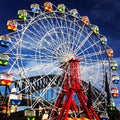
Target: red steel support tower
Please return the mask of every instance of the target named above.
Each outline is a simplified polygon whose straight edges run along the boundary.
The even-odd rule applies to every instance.
[[[62,66],[63,72],[63,85],[61,93],[59,95],[57,100],[56,101],[55,106],[55,110],[52,111],[50,118],[50,120],[54,120],[52,118],[56,117],[56,120],[67,120],[69,112],[71,111],[69,110],[73,111],[78,112],[79,110],[75,100],[73,99],[73,95],[75,94],[77,95],[81,105],[85,112],[87,116],[90,120],[100,120],[98,116],[94,110],[92,106],[87,107],[88,99],[84,93],[84,90],[81,83],[80,72],[80,64],[79,66],[80,60],[72,58],[72,59],[67,62]],[[56,110],[58,111],[57,107],[58,108],[62,108],[59,110],[59,114],[56,115]]]

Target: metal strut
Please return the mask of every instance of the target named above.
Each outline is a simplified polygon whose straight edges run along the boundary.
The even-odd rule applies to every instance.
[[[50,120],[54,120],[52,119],[56,117],[56,120],[67,120],[69,112],[71,111],[69,110],[73,111],[78,112],[79,110],[77,105],[74,99],[73,98],[74,93],[76,93],[76,95],[77,95],[80,102],[87,116],[90,120],[100,120],[98,116],[94,110],[92,106],[87,107],[88,100],[83,91],[84,91],[84,90],[81,84],[80,71],[80,64],[79,66],[80,60],[72,58],[71,60],[70,60],[62,66],[63,72],[64,70],[63,77],[63,81],[64,81],[63,85],[62,90],[57,99],[55,104],[55,108],[52,112],[50,116]],[[57,113],[58,111],[58,115]],[[59,109],[60,108],[62,109]]]

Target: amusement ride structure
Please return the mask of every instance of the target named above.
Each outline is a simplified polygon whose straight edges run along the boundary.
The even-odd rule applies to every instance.
[[[103,35],[99,33],[99,27],[90,23],[88,16],[81,16],[76,9],[69,10],[64,4],[60,4],[56,6],[50,2],[45,2],[43,7],[38,4],[31,4],[30,10],[18,10],[18,18],[13,20],[7,20],[7,28],[10,33],[4,35],[0,35],[0,68],[1,72],[0,77],[1,92],[0,105],[0,114],[9,116],[13,113],[17,112],[20,106],[25,106],[24,115],[27,120],[35,120],[37,115],[41,120],[109,120],[109,117],[107,113],[108,110],[114,111],[116,108],[113,98],[115,98],[119,96],[117,85],[119,82],[119,77],[116,71],[118,68],[117,62],[113,60],[113,49],[107,45],[107,38]],[[38,111],[38,115],[36,111]]]

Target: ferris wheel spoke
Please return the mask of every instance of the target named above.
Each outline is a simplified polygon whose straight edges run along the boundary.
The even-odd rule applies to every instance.
[[[93,32],[94,31],[90,31],[85,38],[84,38],[80,44],[79,48],[78,47],[75,51],[76,54],[79,50],[80,47],[81,49],[82,45],[83,47],[84,45],[88,40],[92,34]]]
[[[57,38],[57,40],[58,44],[64,41],[65,39],[63,31],[64,28],[63,27],[61,20],[58,21],[58,19],[55,15],[55,19],[57,26],[58,27],[55,26],[53,20],[50,19],[50,21],[52,24],[52,28],[55,28],[53,29],[56,34]],[[60,37],[59,34],[62,34]],[[60,32],[59,33],[59,31],[60,31]],[[62,38],[61,39],[61,37],[62,37]]]
[[[24,35],[25,39],[24,37],[25,41],[27,37],[28,38],[27,41],[24,42],[32,42],[32,43],[35,42],[33,43],[38,44],[39,40],[43,37],[42,36],[41,34],[37,34],[37,33],[32,31],[29,29],[28,28],[26,32],[25,30],[26,34]],[[28,40],[29,40],[30,41],[28,41]]]
[[[87,47],[76,55],[79,56],[87,51],[91,49],[94,49],[95,46],[98,46],[96,45],[100,42],[99,41],[95,42],[91,45]]]
[[[82,35],[85,25],[84,23],[78,31],[76,35],[77,37],[75,39],[76,43],[77,41],[75,49],[78,49],[76,47],[80,45],[80,39]]]
[[[71,29],[74,29],[72,31],[74,32],[70,34],[73,36],[77,36],[77,32],[80,30],[76,31],[76,19],[73,19],[73,22],[71,26]],[[77,42],[75,37],[74,40],[73,38],[71,42],[74,43],[74,41],[76,45],[78,41],[77,39]],[[75,49],[75,45],[72,45],[71,48],[73,51]],[[69,37],[69,39],[70,39],[70,38]]]
[[[99,55],[103,54],[104,52],[105,54],[105,50],[96,52],[92,53],[86,54],[84,56],[80,56],[81,59],[85,59]]]

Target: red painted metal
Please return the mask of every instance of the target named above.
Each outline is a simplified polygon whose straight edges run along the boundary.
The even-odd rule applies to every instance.
[[[51,114],[50,119],[53,120],[52,118],[56,117],[56,120],[67,120],[69,112],[70,112],[70,110],[78,112],[77,111],[79,110],[75,101],[73,98],[74,93],[76,93],[76,95],[77,95],[80,102],[86,114],[89,119],[90,120],[100,120],[98,116],[94,110],[92,106],[91,105],[88,109],[87,104],[88,100],[84,93],[84,91],[83,87],[81,83],[80,72],[80,64],[79,66],[80,60],[72,58],[71,60],[70,60],[62,66],[63,72],[64,70],[63,77],[63,81],[64,81],[62,90],[58,97],[58,98],[55,105],[56,106],[54,110],[53,110]],[[56,113],[56,111],[60,113],[56,115]],[[56,109],[58,108],[61,108],[61,110]]]

